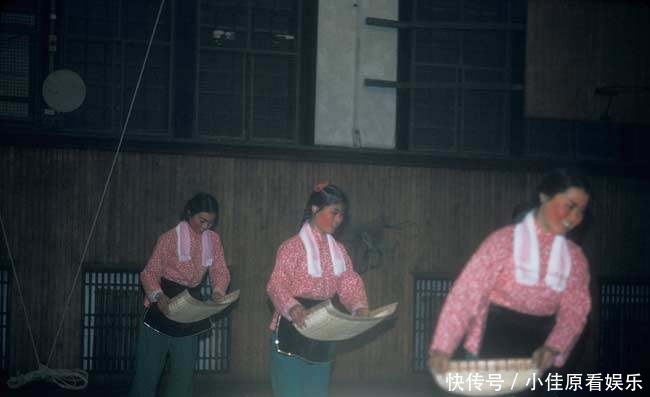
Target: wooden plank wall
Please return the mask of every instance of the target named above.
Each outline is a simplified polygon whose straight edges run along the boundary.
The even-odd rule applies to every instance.
[[[222,210],[219,228],[233,276],[232,287],[242,289],[240,304],[233,313],[232,370],[227,378],[251,381],[267,379],[269,306],[264,286],[271,271],[277,246],[297,231],[306,197],[318,180],[329,180],[344,188],[351,202],[349,231],[359,230],[363,225],[400,225],[400,228],[383,228],[382,253],[378,267],[363,274],[372,307],[399,300],[399,314],[392,326],[355,349],[341,354],[335,368],[335,380],[399,379],[411,373],[413,274],[422,272],[453,278],[486,234],[510,221],[514,206],[529,199],[539,178],[538,173],[398,167],[161,154],[125,153],[120,156],[85,262],[112,268],[142,269],[159,234],[175,225],[184,202],[197,191],[211,192],[219,199]],[[46,362],[79,262],[111,161],[112,153],[103,151],[23,148],[4,146],[0,148],[0,205],[41,361]],[[606,275],[649,274],[648,237],[640,235],[650,191],[648,181],[609,177],[594,177],[593,222],[583,241],[594,272]],[[80,366],[80,290],[77,282],[50,367],[69,368]],[[18,369],[33,369],[33,355],[17,293],[14,288],[11,333]]]

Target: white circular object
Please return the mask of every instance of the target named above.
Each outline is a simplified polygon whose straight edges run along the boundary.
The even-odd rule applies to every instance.
[[[532,388],[541,375],[531,359],[511,358],[511,359],[477,360],[449,360],[449,371],[445,374],[436,373],[433,368],[429,368],[432,375],[440,388],[450,393],[468,396],[499,396],[505,394],[517,393]]]
[[[66,69],[62,69],[50,73],[43,84],[42,93],[45,101],[49,107],[58,112],[70,112],[76,110],[84,102],[86,94],[86,87],[81,77],[76,72]]]

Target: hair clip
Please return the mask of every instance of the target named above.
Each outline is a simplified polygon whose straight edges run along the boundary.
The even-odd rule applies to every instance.
[[[319,183],[314,187],[314,192],[320,192],[326,187],[330,184],[329,183],[328,181],[324,181]]]

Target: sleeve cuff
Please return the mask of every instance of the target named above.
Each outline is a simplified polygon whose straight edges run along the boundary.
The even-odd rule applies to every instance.
[[[161,289],[157,289],[159,290],[154,291],[150,294],[148,296],[149,301],[153,303],[158,301],[158,297],[162,294],[162,290]]]
[[[290,309],[300,303],[296,299],[292,299],[289,303],[280,310],[281,314],[286,318],[291,321],[292,321],[292,317],[289,313]]]

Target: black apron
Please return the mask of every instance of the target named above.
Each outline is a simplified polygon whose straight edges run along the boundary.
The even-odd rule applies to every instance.
[[[530,358],[536,349],[543,346],[555,323],[555,316],[537,316],[519,313],[503,307],[492,304],[489,309],[482,341],[482,345],[479,355],[480,359],[509,358]]]
[[[334,357],[334,342],[320,341],[308,338],[303,335],[296,329],[292,323],[281,315],[279,315],[278,324],[274,333],[274,341],[276,352],[295,357],[310,363],[324,363],[332,361]],[[296,298],[303,307],[310,308],[322,302],[320,301],[303,298]]]

